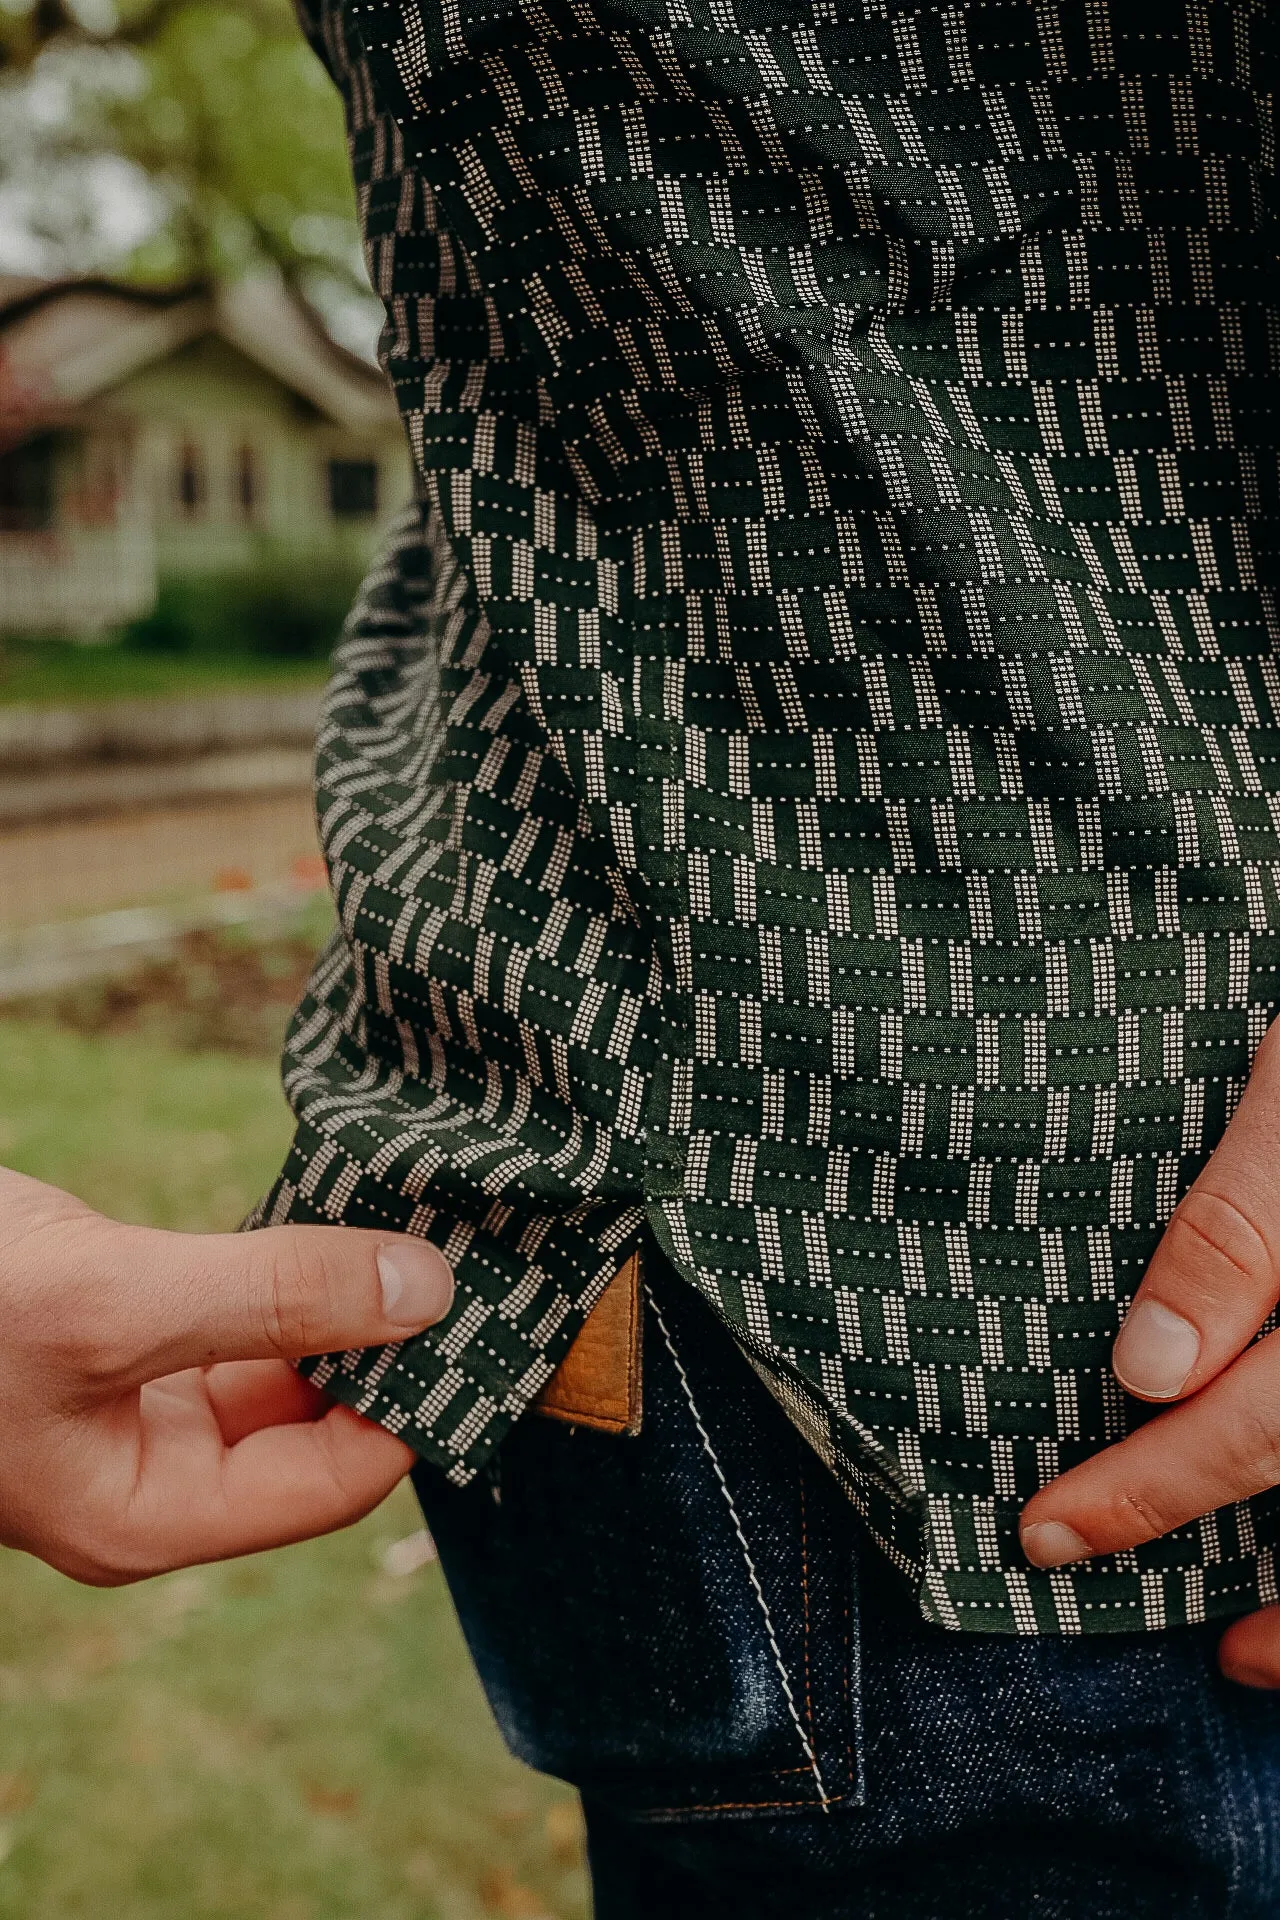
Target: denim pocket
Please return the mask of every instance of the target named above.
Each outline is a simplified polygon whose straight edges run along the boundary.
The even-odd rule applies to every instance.
[[[701,1303],[660,1268],[645,1319],[644,1426],[635,1439],[605,1437],[529,1417],[508,1438],[490,1471],[460,1491],[426,1468],[415,1478],[469,1645],[506,1743],[526,1762],[641,1817],[676,1819],[859,1802],[862,1796],[853,1520],[829,1477]]]

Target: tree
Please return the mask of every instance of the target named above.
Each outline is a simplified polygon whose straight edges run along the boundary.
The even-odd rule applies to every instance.
[[[0,267],[59,273],[107,270],[152,283],[228,275],[271,262],[347,331],[358,327],[368,343],[370,296],[363,276],[337,94],[298,31],[286,0],[118,0],[28,0],[5,0],[0,10],[0,170],[0,225],[8,244]]]

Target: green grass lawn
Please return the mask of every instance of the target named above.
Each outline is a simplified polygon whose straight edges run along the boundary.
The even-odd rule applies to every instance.
[[[326,1541],[103,1594],[77,1587],[26,1556],[0,1552],[0,1920],[447,1920],[497,1915],[585,1920],[587,1904],[574,1799],[506,1756],[474,1678],[437,1567],[399,1578],[381,1568],[385,1547],[420,1524],[405,1487],[366,1522]],[[0,1020],[0,1161],[63,1185],[123,1217],[191,1230],[232,1227],[276,1170],[289,1126],[270,1060],[174,1050],[146,1033],[83,1034],[37,1018]]]
[[[151,652],[114,645],[83,645],[53,640],[0,642],[0,704],[85,704],[116,699],[316,685],[323,683],[327,671],[325,662],[217,652],[193,654]]]

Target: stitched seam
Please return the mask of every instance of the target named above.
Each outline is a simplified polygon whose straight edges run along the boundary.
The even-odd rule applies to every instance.
[[[827,1812],[831,1805],[813,1747],[797,1709],[788,1673],[780,1651],[770,1612],[738,1513],[720,1462],[700,1414],[691,1386],[671,1335],[647,1280],[645,1293],[677,1372],[682,1389],[704,1449],[711,1463],[723,1496],[728,1506],[734,1529],[743,1554],[750,1582],[759,1606],[788,1709],[816,1784],[822,1809]]]
[[[640,1293],[643,1270],[639,1249],[631,1257],[632,1274],[628,1297],[629,1312],[628,1329],[628,1418],[635,1416],[638,1428],[643,1418],[643,1360],[641,1348],[642,1307]]]
[[[801,1528],[802,1564],[803,1642],[805,1687],[805,1715],[810,1735],[811,1744],[816,1751],[817,1741],[812,1705],[810,1650],[810,1612],[808,1574],[807,1512],[804,1465],[797,1454]]]
[[[1271,1852],[1253,1771],[1244,1758],[1244,1745],[1215,1695],[1203,1669],[1198,1677],[1202,1711],[1196,1718],[1227,1815],[1223,1822],[1229,1851],[1231,1877],[1226,1915],[1241,1913],[1241,1897],[1246,1885],[1246,1842],[1241,1831],[1245,1824],[1237,1782],[1248,1799],[1255,1837],[1260,1841],[1263,1856]],[[1164,1645],[1158,1649],[1159,1661],[1168,1674],[1168,1649]]]
[[[855,1769],[853,1738],[853,1708],[850,1678],[852,1627],[852,1611],[848,1574],[846,1569],[844,1608],[844,1635],[843,1688],[845,1708],[844,1725],[847,1776],[851,1786],[856,1787],[860,1782],[862,1774],[861,1764]]]
[[[767,1800],[751,1802],[720,1802],[691,1804],[683,1806],[651,1807],[643,1809],[641,1817],[674,1816],[687,1813],[730,1811],[762,1811],[801,1808],[812,1809],[814,1803],[810,1798],[798,1800]],[[839,1793],[823,1801],[824,1811],[838,1805],[845,1796]]]
[[[545,1411],[553,1411],[569,1419],[586,1424],[591,1423],[620,1431],[626,1426],[626,1416],[621,1414],[603,1414],[598,1409],[571,1404],[566,1401],[552,1402]]]
[[[629,1362],[635,1351],[640,1313],[639,1286],[635,1284],[640,1278],[640,1257],[638,1251],[632,1255],[628,1264],[633,1270],[631,1277],[632,1284],[628,1287],[628,1344]]]
[[[811,1775],[811,1767],[807,1763],[792,1767],[780,1767],[764,1769],[757,1769],[757,1771],[767,1772],[769,1779],[783,1778],[798,1774]]]

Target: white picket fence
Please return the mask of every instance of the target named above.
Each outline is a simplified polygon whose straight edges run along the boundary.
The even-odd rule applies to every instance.
[[[153,534],[144,526],[127,524],[115,527],[59,529],[39,532],[0,532],[0,632],[56,632],[91,638],[147,614],[155,604],[157,585],[156,549]]]

